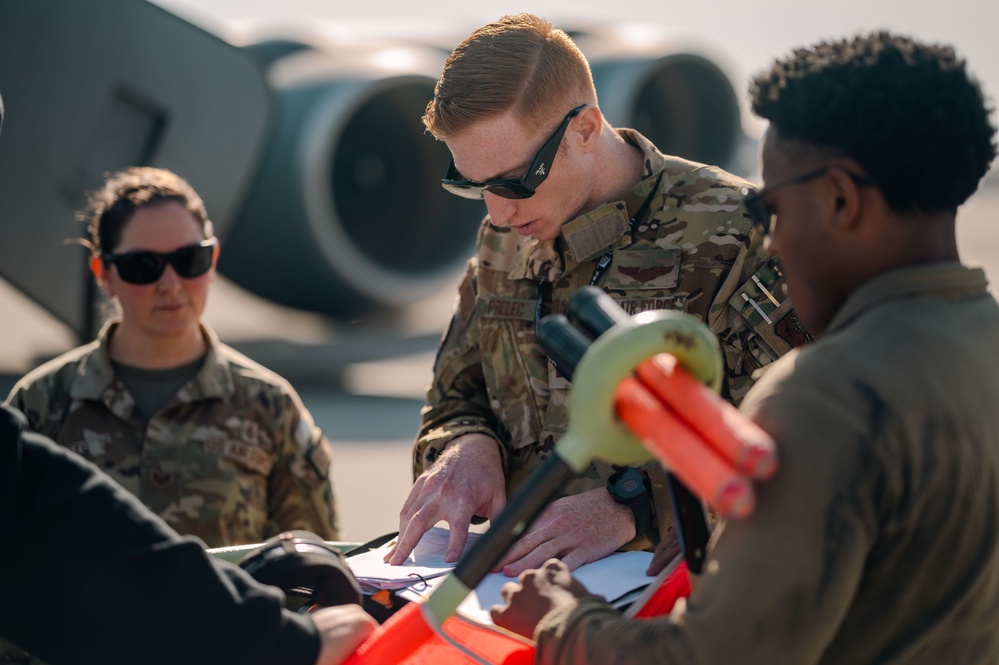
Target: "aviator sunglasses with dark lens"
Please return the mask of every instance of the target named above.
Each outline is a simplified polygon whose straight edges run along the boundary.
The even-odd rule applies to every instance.
[[[743,202],[751,221],[760,228],[765,236],[769,232],[773,214],[767,205],[765,199],[769,194],[778,189],[793,185],[804,183],[824,175],[834,167],[827,165],[815,170],[807,172],[745,196]],[[860,175],[847,171],[847,175],[859,186],[875,186],[877,182],[866,176]]]
[[[561,124],[535,155],[524,177],[520,179],[500,179],[479,183],[462,178],[452,158],[442,183],[442,187],[449,192],[461,197],[471,199],[482,199],[484,190],[508,199],[523,199],[530,198],[547,177],[563,136],[571,120],[585,108],[585,104],[573,109],[567,114]]]
[[[104,253],[101,257],[106,265],[115,264],[121,279],[129,283],[142,285],[155,283],[162,275],[167,264],[171,265],[175,273],[182,278],[190,279],[203,275],[211,267],[216,239],[210,238],[199,243],[185,246],[168,253],[162,253],[141,250],[118,253]]]

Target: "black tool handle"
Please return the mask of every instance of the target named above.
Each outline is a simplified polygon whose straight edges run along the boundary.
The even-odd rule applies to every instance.
[[[674,475],[667,471],[666,484],[677,528],[679,543],[689,570],[698,575],[702,569],[710,532],[704,508],[699,498]],[[611,296],[598,287],[585,286],[571,297],[568,310],[570,320],[576,323],[590,336],[595,339],[617,324],[631,318]],[[567,363],[559,370],[571,373],[576,365]],[[583,356],[580,352],[576,361]]]
[[[678,540],[689,571],[694,574],[700,574],[702,568],[710,532],[703,506],[699,498],[671,473],[667,473],[667,489],[677,527]]]
[[[571,381],[575,369],[584,354],[593,341],[571,324],[568,318],[561,314],[552,314],[543,318],[538,325],[537,333],[539,344],[565,378]]]
[[[600,336],[616,324],[629,320],[629,316],[611,296],[598,287],[592,286],[586,286],[575,293],[570,299],[568,310],[570,320],[578,323],[581,328],[594,339]]]

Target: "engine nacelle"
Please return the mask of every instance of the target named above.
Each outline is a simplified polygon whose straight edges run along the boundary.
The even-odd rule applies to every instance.
[[[351,49],[325,51],[307,47],[269,61],[266,75],[276,97],[276,119],[267,151],[231,234],[225,240],[219,268],[227,276],[257,294],[293,307],[347,317],[378,307],[391,308],[426,297],[452,281],[471,253],[478,224],[485,211],[483,204],[450,196],[438,185],[450,158],[446,146],[425,132],[421,121],[444,57],[430,48],[396,46],[360,51]],[[268,54],[288,50],[264,42],[247,48]]]
[[[366,45],[327,44],[321,47],[274,41],[245,47],[261,55],[277,102],[277,118],[270,145],[244,207],[225,246],[220,265],[225,274],[252,291],[286,305],[347,317],[375,307],[392,308],[430,294],[452,279],[470,254],[483,205],[447,195],[437,184],[449,158],[446,146],[425,133],[420,120],[451,45]],[[727,76],[712,60],[689,49],[674,50],[662,41],[637,44],[616,33],[606,30],[572,34],[591,62],[601,108],[612,125],[638,129],[665,152],[731,169],[743,137],[737,98]]]
[[[143,0],[5,0],[0,3],[0,79],[7,108],[7,127],[0,148],[0,213],[7,239],[0,246],[0,274],[86,338],[93,334],[94,310],[84,251],[65,248],[63,239],[79,237],[83,229],[73,218],[86,190],[99,184],[105,171],[136,164],[164,166],[188,178],[204,199],[222,242],[220,271],[254,293],[283,304],[344,318],[414,302],[455,281],[471,251],[485,205],[449,195],[438,186],[449,158],[446,146],[425,132],[421,118],[448,53],[461,37],[448,44],[376,40],[348,43],[272,39],[240,47],[214,36]],[[722,69],[711,58],[662,39],[643,40],[604,28],[572,34],[591,62],[602,110],[613,125],[638,129],[666,152],[740,171],[734,160],[744,141],[735,93]]]
[[[661,151],[688,159],[738,171],[737,155],[744,140],[738,99],[729,78],[715,60],[686,45],[655,38],[647,34],[629,37],[628,32],[604,29],[574,33],[574,39],[589,59],[602,112],[613,126],[635,128],[653,142]]]

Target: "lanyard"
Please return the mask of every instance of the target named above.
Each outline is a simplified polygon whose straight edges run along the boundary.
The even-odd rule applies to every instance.
[[[633,237],[638,223],[646,214],[651,204],[652,199],[658,190],[663,174],[661,171],[650,193],[644,201],[636,213],[630,220],[630,230]],[[612,261],[614,249],[612,248],[597,261],[593,274],[589,283],[590,287],[596,285],[600,278]]]
[[[653,188],[636,213],[630,220],[631,232],[633,237],[639,220],[645,216],[658,189],[664,172],[660,173]],[[589,282],[589,286],[595,286],[613,260],[614,249],[612,248],[597,260],[593,274]],[[535,331],[537,335],[546,288],[545,284],[552,284],[549,282],[537,281],[537,296],[535,314]],[[556,370],[559,369],[554,361],[549,358]]]

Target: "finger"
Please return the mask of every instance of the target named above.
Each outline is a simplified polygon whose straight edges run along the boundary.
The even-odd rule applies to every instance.
[[[509,600],[506,605],[493,605],[490,609],[490,617],[495,625],[506,628],[505,621],[506,611],[509,607]]]
[[[491,572],[495,573],[502,571],[505,567],[527,555],[535,549],[531,542],[533,540],[532,536],[533,532],[523,535],[518,541],[517,540],[514,544],[494,567]]]
[[[553,580],[561,574],[568,574],[568,568],[562,559],[558,558],[549,558],[538,570],[543,572],[549,580]]]
[[[503,567],[502,572],[509,577],[514,577],[527,570],[534,568],[539,568],[548,559],[556,558],[559,554],[561,546],[559,542],[554,540],[543,543],[519,559]]]
[[[404,533],[401,533],[397,543],[394,548],[395,550],[388,562],[392,565],[398,565],[405,562],[422,537],[437,520],[435,519],[431,521],[424,517],[422,512],[417,512],[405,527]]]
[[[657,547],[646,571],[646,575],[651,576],[656,576],[670,563],[682,553],[678,542],[665,547]]]
[[[505,567],[521,559],[529,554],[542,544],[550,530],[548,525],[550,519],[557,516],[549,504],[539,515],[529,527],[508,550],[492,569],[493,573],[501,572]]]
[[[445,556],[445,562],[453,562],[458,560],[462,553],[468,537],[469,521],[456,521],[450,524],[450,532],[448,544]]]
[[[523,587],[521,583],[511,581],[504,583],[500,590],[501,596],[505,603],[509,604],[513,595],[520,591]]]
[[[490,615],[495,625],[530,639],[534,638],[533,631],[533,625],[523,621],[516,611],[509,605],[495,605],[490,608]]]
[[[311,615],[319,631],[320,643],[320,651],[316,665],[331,665],[342,662],[377,628],[377,622],[357,605],[346,605],[321,609]]]
[[[597,558],[593,553],[582,547],[577,547],[562,556],[561,563],[570,571],[574,570],[582,565],[592,562]]]
[[[421,495],[425,481],[425,475],[421,475],[414,483],[399,513],[400,524],[399,531],[404,530],[405,526],[411,520],[411,513],[415,511],[414,507]]]
[[[502,482],[494,493],[491,499],[489,514],[485,516],[491,520],[496,518],[501,513],[505,506],[506,502],[506,490],[505,486]]]

